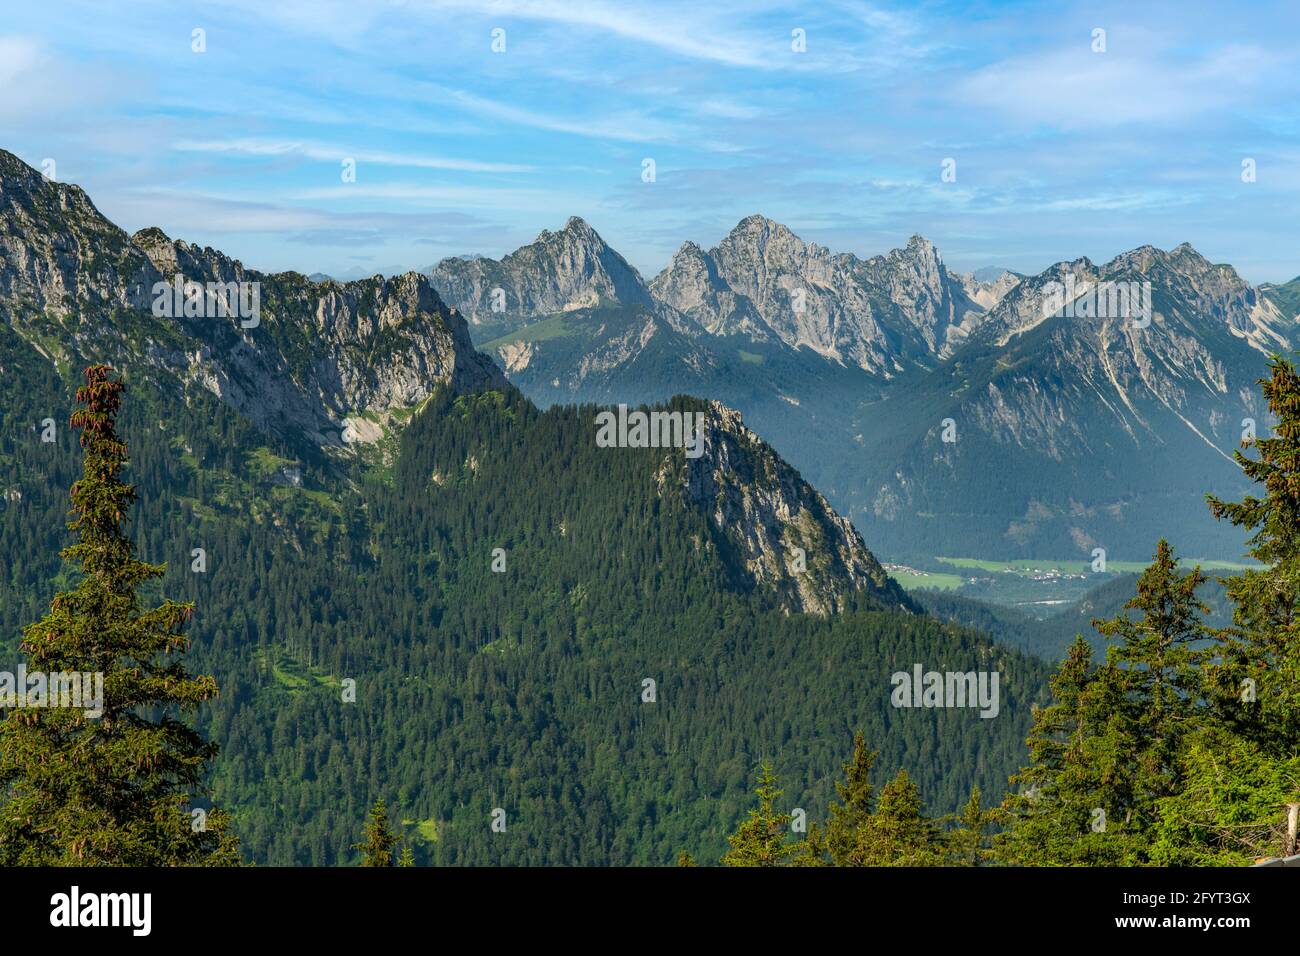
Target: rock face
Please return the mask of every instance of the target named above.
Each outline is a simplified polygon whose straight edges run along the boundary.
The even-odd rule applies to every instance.
[[[964,320],[983,311],[967,294],[961,280],[948,273],[932,243],[915,235],[904,248],[867,260],[802,241],[786,227],[756,214],[741,221],[715,248],[706,253],[691,242],[681,248],[667,268],[652,281],[650,288],[657,299],[690,317],[714,334],[744,334],[760,340],[772,337],[795,349],[805,346],[829,358],[889,377],[902,370],[906,363],[943,354],[965,335]]]
[[[1258,288],[1258,292],[1278,309],[1284,317],[1294,320],[1300,320],[1300,276],[1285,283],[1263,283]]]
[[[141,250],[134,248],[126,234],[103,217],[80,187],[50,182],[12,154],[0,149],[0,304],[12,308],[69,310],[81,307],[146,308],[149,302],[148,283],[157,273]]]
[[[715,335],[742,334],[756,340],[766,340],[775,336],[748,297],[735,291],[720,275],[715,260],[695,243],[687,241],[674,256],[670,264],[651,281],[649,289],[658,301],[692,318],[707,331]]]
[[[673,389],[655,391],[656,398],[681,390],[728,398],[757,391],[772,401],[789,401],[793,381],[843,376],[804,367],[827,360],[844,369],[887,380],[918,364],[929,367],[952,351],[986,312],[966,291],[965,278],[948,273],[934,245],[916,235],[904,248],[865,261],[803,241],[784,226],[760,216],[749,216],[711,251],[687,241],[649,285],[585,223],[576,219],[498,261],[479,257],[447,258],[432,271],[431,279],[445,300],[468,316],[475,341],[488,343],[519,383],[540,400],[602,400],[630,394],[654,376]],[[785,384],[763,381],[746,362],[783,370]],[[546,328],[525,328],[548,319]]]
[[[499,260],[461,257],[444,259],[431,270],[431,281],[442,297],[466,316],[471,325],[488,327],[497,332],[509,331],[542,315],[597,307],[603,304],[653,306],[652,300],[639,273],[618,254],[583,220],[572,216],[560,232],[543,231],[536,240]]]
[[[697,459],[678,454],[668,458],[656,476],[661,494],[680,493],[688,503],[705,511],[719,534],[726,538],[749,580],[778,592],[786,609],[824,615],[842,611],[851,595],[863,592],[890,606],[912,607],[910,601],[867,548],[850,521],[836,514],[823,496],[801,478],[799,474],[745,425],[739,413],[717,402],[708,403],[703,433],[704,451]]]
[[[314,282],[296,273],[270,275],[253,271],[217,251],[174,241],[153,227],[130,236],[104,218],[78,187],[50,182],[10,154],[0,151],[0,311],[16,330],[43,349],[74,348],[80,359],[129,363],[141,360],[187,385],[197,383],[264,429],[282,435],[297,435],[326,448],[343,446],[357,431],[348,427],[348,416],[414,405],[444,384],[462,392],[503,385],[505,377],[489,358],[473,350],[464,320],[446,307],[423,276],[413,273],[389,279],[379,276],[353,282]],[[204,297],[203,315],[155,314],[156,285],[174,288],[178,275],[183,283],[245,284],[256,291],[257,317],[219,313],[211,296]],[[45,335],[51,321],[66,334]]]

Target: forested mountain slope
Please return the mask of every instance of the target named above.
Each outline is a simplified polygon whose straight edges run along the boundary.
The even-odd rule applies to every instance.
[[[907,764],[933,808],[953,809],[974,782],[995,793],[1013,768],[1027,727],[1026,700],[1043,688],[1044,666],[919,614],[884,609],[873,599],[829,617],[781,611],[776,593],[747,585],[723,533],[684,497],[657,490],[658,450],[594,448],[587,410],[537,411],[515,394],[447,395],[438,394],[405,431],[393,470],[369,472],[358,491],[309,489],[235,484],[232,474],[261,456],[244,424],[214,402],[199,420],[143,396],[127,419],[141,499],[132,525],[142,555],[171,565],[162,591],[197,603],[192,666],[217,675],[223,697],[202,716],[201,729],[222,745],[213,790],[255,860],[325,864],[348,859],[356,827],[374,793],[384,793],[406,821],[421,858],[446,862],[668,862],[680,845],[721,847],[742,809],[754,764],[772,758],[790,780],[809,781],[790,798],[821,803],[850,732],[860,727],[883,749],[882,772]],[[7,436],[4,485],[23,493],[4,507],[3,626],[11,646],[17,627],[38,616],[62,573],[54,551],[65,539],[62,514],[77,455],[66,437],[53,449],[22,424],[41,408],[67,408],[63,383],[29,351],[5,351]],[[968,710],[896,710],[889,705],[890,675],[918,663],[937,669],[1002,671],[1002,707],[994,720]],[[491,833],[488,816],[497,806],[507,811],[507,833]],[[205,548],[207,572],[191,572],[193,547]],[[356,680],[356,703],[343,703],[343,680]],[[495,547],[505,548],[505,572],[491,571]],[[643,701],[647,677],[655,681],[655,702]]]

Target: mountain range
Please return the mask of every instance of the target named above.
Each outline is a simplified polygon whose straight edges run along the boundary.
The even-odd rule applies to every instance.
[[[1058,263],[1034,277],[994,270],[975,275],[948,271],[935,245],[918,235],[886,255],[863,259],[806,242],[780,224],[757,215],[744,218],[711,250],[686,241],[661,272],[647,282],[585,222],[578,219],[499,260],[481,257],[446,259],[428,271],[442,298],[466,317],[473,340],[498,358],[512,381],[537,402],[652,401],[680,392],[708,395],[734,407],[846,513],[879,551],[891,557],[923,560],[951,553],[996,558],[1090,558],[1098,547],[1113,557],[1145,558],[1162,533],[1193,555],[1234,559],[1242,553],[1240,536],[1212,521],[1202,502],[1204,493],[1238,494],[1245,484],[1230,455],[1248,429],[1269,427],[1255,386],[1270,351],[1290,349],[1296,337],[1296,284],[1252,287],[1228,265],[1212,264],[1186,243],[1168,251],[1143,246],[1098,265],[1086,258]],[[1134,292],[1133,309],[1148,303],[1150,316],[1112,314],[1105,298],[1115,288]]]
[[[671,396],[650,411],[701,417],[702,448],[598,446],[595,404],[536,407],[471,340],[471,325],[418,273],[345,282],[290,273],[268,274],[150,227],[130,235],[105,219],[79,187],[52,181],[0,150],[0,654],[21,661],[20,633],[76,575],[66,562],[68,489],[82,469],[76,433],[68,425],[81,368],[107,361],[128,386],[119,426],[131,452],[127,477],[138,493],[126,527],[141,558],[168,566],[158,591],[192,603],[190,668],[214,675],[222,695],[195,715],[195,726],[222,749],[209,784],[251,860],[282,865],[347,862],[369,805],[384,793],[420,863],[669,863],[685,845],[717,856],[745,810],[756,764],[770,760],[789,782],[788,799],[823,808],[853,730],[863,730],[879,750],[881,775],[907,765],[936,812],[955,811],[974,785],[995,793],[1019,762],[1032,704],[1044,700],[1048,664],[970,628],[927,615],[886,573],[856,528],[734,409],[712,397]],[[920,662],[943,670],[996,670],[1003,676],[998,714],[890,707],[891,674]],[[683,342],[702,342],[687,320],[636,294],[617,258],[564,260],[608,289],[562,317],[660,323]],[[570,300],[539,283],[528,288],[547,308]],[[510,823],[502,834],[489,825],[499,809]]]

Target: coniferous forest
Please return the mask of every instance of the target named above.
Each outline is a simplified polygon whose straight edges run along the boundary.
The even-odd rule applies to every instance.
[[[216,408],[166,411],[173,423],[164,439],[157,404],[127,388],[122,417],[137,499],[123,521],[138,554],[169,564],[161,580],[140,582],[140,593],[193,603],[186,665],[215,679],[221,696],[201,704],[193,726],[221,748],[208,784],[213,802],[227,811],[247,859],[270,863],[323,865],[350,862],[360,825],[375,798],[386,799],[417,861],[424,863],[670,863],[684,846],[717,859],[745,806],[754,768],[764,759],[802,786],[790,796],[812,808],[827,801],[834,771],[857,729],[881,742],[883,767],[908,765],[936,812],[957,808],[974,785],[993,793],[1011,772],[1049,669],[1040,661],[919,613],[871,604],[828,618],[783,613],[728,566],[727,543],[698,515],[653,491],[654,450],[610,456],[590,441],[591,408],[539,412],[514,392],[433,398],[403,433],[395,462],[325,491],[286,495],[290,509],[259,499],[239,475],[257,449],[234,455],[228,442],[251,441]],[[5,571],[7,628],[12,632],[41,617],[55,591],[78,579],[76,567],[58,556],[68,537],[62,514],[65,496],[81,465],[74,429],[65,429],[57,450],[32,444],[12,459],[13,476],[39,474],[50,495],[4,511],[7,540],[29,543]],[[973,711],[897,710],[888,704],[889,675],[916,662],[943,669],[999,668],[1005,676],[1000,718],[986,721]],[[69,403],[58,378],[46,375],[46,391],[13,395],[14,404]],[[505,834],[488,827],[496,807],[507,812]],[[203,549],[208,570],[195,573],[191,546]],[[504,572],[493,571],[495,548],[504,549]],[[346,679],[354,680],[355,702],[344,703]],[[655,681],[655,701],[644,701],[646,678]]]
[[[234,455],[229,442],[250,441],[219,409],[166,409],[101,366],[89,369],[59,444],[15,446],[8,482],[73,490],[74,523],[61,521],[62,493],[4,509],[6,540],[25,543],[4,568],[6,628],[26,627],[21,649],[37,665],[106,672],[112,719],[84,720],[65,711],[14,710],[5,721],[0,847],[7,862],[204,860],[327,865],[383,856],[415,864],[715,862],[731,865],[1238,864],[1283,851],[1279,812],[1300,773],[1291,562],[1300,551],[1294,471],[1300,452],[1300,375],[1278,358],[1263,390],[1280,423],[1241,463],[1261,492],[1240,502],[1208,501],[1216,515],[1249,528],[1261,568],[1224,582],[1235,611],[1231,627],[1209,628],[1199,593],[1206,579],[1162,540],[1122,614],[1095,624],[1107,647],[1099,657],[1081,635],[1057,668],[992,643],[985,635],[869,599],[834,617],[782,613],[735,569],[730,541],[680,502],[653,494],[654,453],[603,454],[586,438],[592,408],[537,409],[513,391],[433,396],[405,429],[389,464],[367,465],[283,509],[249,495],[242,471],[265,447]],[[1002,715],[987,721],[971,710],[891,708],[887,680],[919,660],[942,669],[996,668],[1005,678]],[[63,380],[29,368],[40,389],[11,387],[6,407],[68,404]],[[159,815],[179,827],[192,806],[211,817],[198,842],[161,836]],[[133,747],[171,756],[138,783],[128,770]],[[84,784],[48,772],[90,749]],[[118,790],[157,792],[158,810]],[[175,708],[193,713],[193,731],[171,719]],[[151,568],[129,556],[131,551],[169,564]],[[368,840],[355,841],[369,809]]]

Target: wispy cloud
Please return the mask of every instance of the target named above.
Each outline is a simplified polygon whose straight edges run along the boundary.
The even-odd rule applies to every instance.
[[[1292,56],[1281,56],[1259,46],[1233,45],[1192,55],[1161,48],[1159,41],[1148,37],[1126,37],[1126,46],[1113,39],[1107,52],[1093,52],[1085,33],[1072,45],[999,61],[975,71],[961,85],[960,94],[970,103],[1028,122],[1045,123],[1064,129],[1108,127],[1137,123],[1167,126],[1225,108],[1242,108],[1257,89],[1273,81],[1279,67],[1292,65]]]
[[[303,189],[288,197],[297,202],[327,203],[332,210],[342,208],[343,204],[354,205],[360,201],[381,200],[404,204],[417,204],[444,207],[514,212],[552,209],[558,202],[567,202],[572,209],[587,202],[586,198],[572,194],[557,194],[554,190],[395,183],[366,184],[358,182],[321,188]]]
[[[94,110],[113,97],[134,89],[135,83],[126,73],[101,64],[85,65],[70,60],[41,39],[25,35],[0,35],[0,119],[12,122],[37,120]]]
[[[589,0],[490,0],[481,4],[459,0],[429,0],[425,8],[441,12],[475,12],[495,17],[550,23],[588,29],[654,47],[674,55],[736,67],[771,69],[779,65],[777,57],[783,51],[789,53],[789,34],[754,35],[738,25],[746,8],[744,4],[725,5],[711,14],[707,5],[658,3],[639,9],[626,3],[606,3]]]
[[[528,165],[479,161],[416,153],[399,153],[369,150],[339,145],[327,145],[316,143],[246,139],[181,140],[173,144],[174,149],[184,152],[239,154],[248,156],[275,157],[293,156],[307,159],[338,163],[347,158],[358,162],[386,166],[497,173],[515,173],[531,171],[534,167]]]
[[[678,137],[680,131],[672,123],[657,119],[638,111],[628,111],[614,115],[562,116],[543,110],[509,104],[463,90],[440,87],[427,87],[429,94],[440,102],[452,104],[473,114],[481,119],[589,138],[639,142],[669,141]]]

